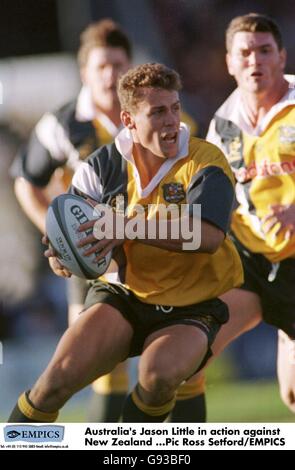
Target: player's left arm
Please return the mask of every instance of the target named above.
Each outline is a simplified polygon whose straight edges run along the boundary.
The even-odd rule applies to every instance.
[[[219,248],[223,241],[229,226],[234,196],[234,188],[231,180],[221,166],[209,165],[196,173],[192,179],[187,192],[188,214],[177,220],[169,220],[169,234],[178,233],[173,228],[173,224],[179,224],[179,239],[173,239],[171,236],[164,240],[160,239],[156,240],[145,238],[142,243],[173,251],[187,251],[207,253],[212,254]],[[198,242],[198,246],[194,247],[195,228],[199,229],[200,237]],[[182,227],[190,227],[183,236],[183,232]],[[184,218],[189,217],[189,224]],[[190,239],[187,237],[190,232],[192,235]],[[188,248],[189,244],[191,244],[191,248]],[[196,224],[200,224],[198,228]]]

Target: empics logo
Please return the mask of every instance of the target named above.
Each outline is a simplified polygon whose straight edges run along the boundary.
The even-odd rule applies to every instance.
[[[7,432],[7,437],[11,438],[9,439],[14,439],[19,436],[21,435],[21,433],[15,430],[10,430],[12,431]]]
[[[43,426],[19,425],[10,426],[4,426],[4,438],[5,442],[17,441],[36,442],[61,442],[64,437],[64,426],[47,425]]]

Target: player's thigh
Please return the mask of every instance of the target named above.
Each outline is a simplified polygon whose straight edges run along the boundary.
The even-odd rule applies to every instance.
[[[222,327],[217,335],[215,340],[212,345],[212,350],[214,355],[218,355],[229,343],[243,333],[253,328],[258,325],[262,318],[262,309],[259,297],[256,293],[240,289],[232,289],[232,290],[222,295],[221,298],[229,307],[229,321],[224,325]]]
[[[190,325],[177,324],[163,328],[151,334],[146,340],[144,345],[144,349],[139,362],[139,379],[140,381],[150,374],[154,375],[178,384],[183,380],[194,373],[200,364],[208,348],[208,340],[206,334],[197,327]]]
[[[66,331],[59,344],[52,360],[52,364],[60,369],[70,370],[80,383],[88,383],[99,376],[108,372],[113,369],[115,365],[125,359],[128,355],[131,340],[133,333],[133,329],[129,323],[118,310],[111,306],[106,304],[95,304],[82,313],[77,321]]]

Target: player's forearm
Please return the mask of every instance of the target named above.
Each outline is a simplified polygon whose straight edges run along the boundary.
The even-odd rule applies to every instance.
[[[17,178],[15,182],[15,191],[16,197],[23,210],[28,217],[39,230],[43,233],[45,233],[45,222],[46,214],[49,203],[49,201],[45,194],[43,189],[35,187],[29,182],[23,178]]]
[[[199,219],[195,219],[191,217],[181,217],[183,218],[165,221],[156,221],[152,223],[146,220],[144,222],[144,238],[138,237],[139,241],[145,244],[171,251],[182,252],[186,251],[191,252],[214,253],[220,246],[224,239],[224,233],[219,229],[211,224]],[[126,234],[128,239],[128,225]]]
[[[93,246],[86,251],[88,255],[100,250],[112,249],[128,240],[132,241],[135,240],[141,243],[176,252],[196,252],[213,254],[217,250],[224,240],[224,235],[223,231],[211,224],[199,219],[190,217],[189,216],[171,220],[146,220],[144,217],[140,218],[133,217],[129,218],[123,214],[115,214],[110,207],[105,211],[105,215],[98,219],[88,221],[80,226],[79,231],[84,231],[93,228],[93,232],[79,241],[79,247],[85,246],[91,243]],[[102,254],[103,257],[107,251]],[[93,244],[97,239],[97,243]]]

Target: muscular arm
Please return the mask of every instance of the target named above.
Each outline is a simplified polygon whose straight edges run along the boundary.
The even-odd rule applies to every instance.
[[[175,251],[180,252],[184,251],[193,252],[199,252],[213,254],[219,247],[223,241],[225,236],[222,230],[203,220],[194,219],[189,216],[189,225],[191,236],[190,238],[182,236],[181,226],[183,222],[187,226],[187,222],[183,218],[172,222],[168,220],[168,235],[166,239],[157,238],[157,239],[146,238],[140,241],[145,244],[171,251]],[[176,239],[172,238],[171,233],[173,230],[173,224],[178,225],[179,237]],[[200,230],[196,230],[197,226]],[[197,236],[197,232],[199,232],[199,236]]]
[[[18,177],[15,181],[15,191],[16,197],[23,210],[28,217],[39,230],[44,234],[45,232],[45,219],[48,206],[50,202],[47,194],[46,193],[45,189],[37,187],[32,184],[22,177]]]
[[[45,217],[48,206],[53,197],[64,191],[59,180],[56,176],[56,169],[63,166],[67,159],[71,150],[69,146],[66,134],[56,116],[51,113],[46,113],[40,120],[33,130],[27,145],[23,153],[19,155],[18,171],[15,183],[15,194],[22,208],[28,217],[43,234],[45,231]]]
[[[98,260],[104,256],[112,249],[128,240],[136,240],[141,243],[153,246],[170,251],[183,252],[199,252],[213,254],[219,247],[224,239],[224,232],[213,225],[203,220],[193,221],[192,217],[188,217],[191,223],[190,228],[190,233],[194,234],[195,223],[200,224],[199,231],[200,237],[192,235],[190,238],[182,235],[181,228],[177,238],[170,236],[173,231],[172,224],[180,225],[184,218],[171,221],[167,221],[167,237],[162,239],[159,235],[159,221],[156,222],[156,226],[155,235],[151,239],[147,220],[136,221],[138,236],[132,230],[134,219],[128,218],[114,213],[109,209],[104,217],[100,219],[90,221],[80,226],[79,230],[84,231],[93,228],[93,234],[89,235],[79,242],[80,248],[91,243],[93,245],[83,253],[87,256],[99,250],[100,254],[96,259]],[[117,224],[125,228],[116,239],[116,228]]]

